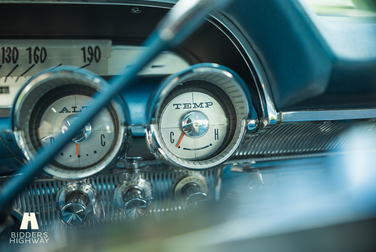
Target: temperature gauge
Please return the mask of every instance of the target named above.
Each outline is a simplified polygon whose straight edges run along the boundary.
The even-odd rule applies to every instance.
[[[214,167],[223,163],[232,155],[243,139],[246,121],[249,117],[249,111],[250,97],[243,81],[232,71],[224,67],[214,64],[200,64],[191,67],[184,71],[172,76],[164,82],[155,94],[155,103],[151,105],[151,113],[153,117],[148,133],[148,141],[150,149],[157,157],[174,165],[191,169],[205,169]]]
[[[219,90],[215,93],[206,89],[199,88],[202,86],[212,86],[210,90],[215,90],[215,87],[209,83],[196,82],[186,83],[183,88],[178,88],[179,96],[175,92],[162,111],[159,118],[159,128],[163,140],[166,146],[176,156],[189,160],[201,160],[212,155],[219,150],[226,139],[226,136],[233,134],[234,127],[234,121],[232,116],[235,112],[228,97],[223,91]]]

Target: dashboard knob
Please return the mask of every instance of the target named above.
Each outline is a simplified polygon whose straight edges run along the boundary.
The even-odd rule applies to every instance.
[[[85,196],[81,195],[78,194],[74,196],[60,209],[61,215],[61,219],[65,224],[70,225],[79,225],[83,223],[86,219],[87,215],[87,208],[85,203],[83,199],[84,197]]]
[[[202,205],[206,204],[208,201],[208,195],[207,197],[208,189],[207,184],[205,178],[199,174],[193,175],[187,175],[180,178],[174,182],[173,187],[172,195],[176,203],[181,206],[188,208],[196,207]]]
[[[182,188],[184,196],[186,197],[185,207],[187,208],[196,207],[207,203],[208,200],[207,195],[207,194],[201,191],[199,185],[195,183],[189,183]]]
[[[137,179],[135,180],[125,181],[121,184],[115,189],[114,199],[115,203],[118,207],[124,211],[127,216],[133,219],[146,215],[149,205],[152,199],[152,188],[151,184],[147,181],[143,179]]]
[[[147,200],[143,199],[142,192],[141,190],[135,188],[131,188],[125,195],[125,200],[126,202],[124,207],[125,211],[126,214],[133,219],[137,218],[146,214],[148,206]]]
[[[93,202],[95,201],[96,193],[95,189],[91,185],[84,183],[69,183],[60,190],[57,195],[56,200],[57,206],[60,211],[60,217],[63,223],[67,225],[79,225],[84,223],[87,218],[88,214],[92,211],[94,206]]]

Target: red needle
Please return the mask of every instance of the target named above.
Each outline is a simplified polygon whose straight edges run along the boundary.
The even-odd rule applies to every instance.
[[[183,138],[185,134],[184,132],[183,132],[178,142],[177,147],[178,148],[179,148]]]
[[[79,156],[79,145],[80,144],[76,143],[76,155]]]

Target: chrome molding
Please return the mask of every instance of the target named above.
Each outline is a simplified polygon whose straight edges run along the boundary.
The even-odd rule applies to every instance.
[[[177,1],[173,0],[169,1],[170,0],[160,0],[156,1],[152,0],[145,0],[141,3],[134,3],[114,1],[113,2],[104,0],[98,0],[100,1],[94,0],[66,0],[62,1],[58,0],[49,0],[47,3],[50,4],[64,4],[87,5],[119,5],[128,6],[145,7],[149,7],[165,9],[171,9],[172,7]],[[26,0],[8,0],[6,1],[1,2],[4,3],[14,3],[21,4],[19,3],[36,4],[46,4],[46,2],[47,1],[41,0],[34,1]]]
[[[286,123],[293,122],[306,122],[319,121],[342,120],[350,120],[371,119],[376,118],[376,109],[355,109],[351,110],[336,110],[314,111],[304,111],[284,112],[280,112],[281,121]]]
[[[249,69],[253,76],[261,103],[263,114],[260,120],[259,130],[266,128],[269,126],[274,125],[278,122],[278,115],[273,99],[272,93],[269,82],[261,63],[258,58],[255,52],[248,43],[242,42],[247,40],[239,31],[236,35],[234,32],[239,30],[233,25],[231,23],[222,21],[219,15],[215,16],[211,15],[212,18],[217,21],[220,25],[226,29],[224,32],[223,29],[213,22],[209,20],[207,20],[211,23],[224,33],[237,49],[242,56],[246,63]],[[242,50],[238,48],[237,44],[230,38],[226,32],[232,35],[237,41],[240,46],[241,44]],[[256,72],[254,73],[251,68],[250,64],[252,64]],[[243,49],[246,54],[243,56]]]

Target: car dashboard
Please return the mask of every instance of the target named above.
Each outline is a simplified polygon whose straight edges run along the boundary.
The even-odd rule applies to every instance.
[[[301,237],[319,239],[321,229],[330,237],[323,247],[313,247],[330,251],[345,248],[375,248],[371,238],[365,234],[359,241],[340,244],[337,235],[346,230],[368,234],[374,232],[374,187],[370,177],[376,173],[372,170],[376,111],[376,76],[373,70],[376,65],[376,25],[374,11],[369,11],[366,18],[356,19],[316,14],[304,0],[278,1],[247,1],[235,0],[225,9],[209,13],[202,26],[180,45],[164,51],[142,68],[129,87],[123,89],[61,149],[53,159],[12,202],[0,227],[1,247],[8,250],[22,250],[25,246],[30,250],[63,251],[68,248],[104,251],[121,249],[180,250],[248,249],[250,245],[267,251],[276,249],[289,251],[306,249],[308,244],[297,242]],[[16,2],[1,2],[0,31],[0,189],[15,177],[22,176],[21,167],[38,160],[39,153],[53,147],[82,114],[94,107],[97,98],[111,89],[118,77],[149,49],[148,39],[177,1],[54,1]]]

